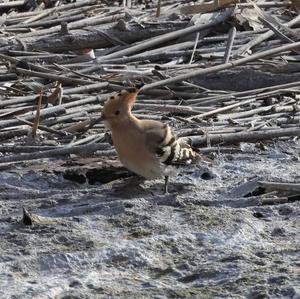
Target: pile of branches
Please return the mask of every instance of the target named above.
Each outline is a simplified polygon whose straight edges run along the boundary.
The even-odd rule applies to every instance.
[[[111,93],[141,82],[145,84],[133,111],[139,118],[160,120],[174,126],[179,136],[187,138],[191,144],[206,153],[215,151],[240,150],[239,142],[255,142],[272,139],[300,136],[300,83],[299,79],[300,28],[299,1],[251,1],[221,0],[214,2],[190,1],[115,1],[85,0],[73,2],[67,1],[11,1],[0,4],[1,21],[0,42],[0,138],[1,164],[55,157],[63,157],[70,154],[111,156],[115,155],[103,124],[98,122],[102,105]]]

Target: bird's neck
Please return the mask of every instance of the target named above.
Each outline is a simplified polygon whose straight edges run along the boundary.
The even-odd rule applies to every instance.
[[[132,124],[138,125],[140,122],[140,120],[136,117],[130,112],[129,111],[128,117],[128,121]]]
[[[112,131],[119,130],[126,130],[130,128],[139,127],[140,121],[137,117],[136,117],[129,111],[127,115],[120,120],[111,122],[109,127]]]

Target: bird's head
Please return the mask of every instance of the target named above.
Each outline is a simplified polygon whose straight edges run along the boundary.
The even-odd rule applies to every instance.
[[[132,106],[133,105],[140,90],[139,88],[131,87],[114,94],[108,98],[101,112],[101,117],[106,123],[111,124],[115,123],[120,122],[127,119],[130,115]]]

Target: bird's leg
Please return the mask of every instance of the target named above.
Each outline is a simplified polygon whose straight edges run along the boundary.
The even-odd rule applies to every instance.
[[[165,182],[164,187],[164,194],[168,194],[168,190],[169,176],[165,176],[164,179]]]

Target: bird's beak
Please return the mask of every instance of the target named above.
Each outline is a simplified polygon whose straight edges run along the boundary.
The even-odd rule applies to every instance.
[[[86,131],[90,129],[95,125],[101,122],[102,121],[102,117],[98,117],[100,118],[97,118],[90,120],[90,122],[87,128],[86,127]]]
[[[96,119],[98,123],[101,122],[105,120],[105,116],[103,114],[102,111],[100,111],[101,114],[100,115],[100,117]],[[102,109],[101,109],[102,110]]]
[[[103,111],[103,107],[101,107],[99,113],[100,111],[100,116],[101,117],[97,118],[97,121],[98,123],[104,121],[105,119],[105,117],[102,111]]]

